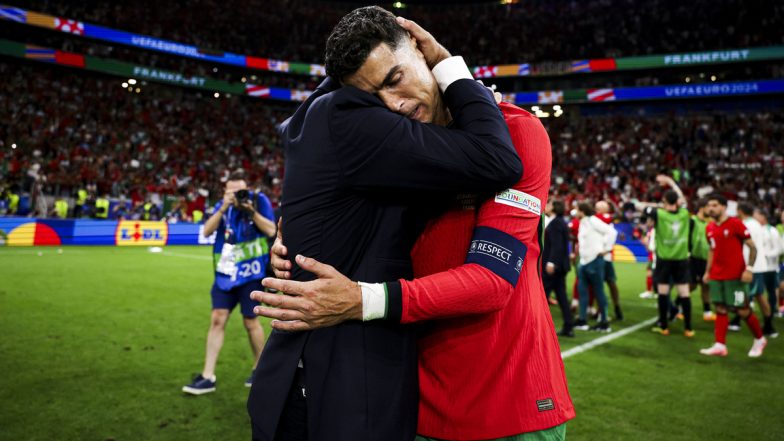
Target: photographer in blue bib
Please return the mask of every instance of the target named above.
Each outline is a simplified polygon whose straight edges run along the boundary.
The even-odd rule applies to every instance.
[[[215,205],[214,212],[204,225],[203,236],[208,237],[217,231],[213,251],[215,279],[211,292],[212,302],[211,322],[207,337],[205,362],[202,372],[189,384],[183,387],[183,392],[199,396],[216,390],[216,380],[215,369],[218,356],[223,344],[226,324],[231,312],[239,302],[244,325],[247,331],[254,359],[253,370],[264,345],[264,332],[252,309],[259,304],[250,298],[250,292],[260,289],[260,281],[264,278],[269,259],[269,238],[275,235],[276,229],[271,201],[263,194],[249,191],[243,171],[236,171],[230,174],[226,182],[223,199]],[[252,374],[245,382],[245,386],[251,387]]]

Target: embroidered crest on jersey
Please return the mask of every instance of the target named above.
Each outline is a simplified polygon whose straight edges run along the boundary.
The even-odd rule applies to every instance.
[[[553,399],[547,399],[543,400],[537,400],[536,404],[539,412],[547,411],[556,409],[555,408],[555,407]]]

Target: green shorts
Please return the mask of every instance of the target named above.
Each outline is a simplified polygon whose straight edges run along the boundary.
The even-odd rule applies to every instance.
[[[749,289],[748,284],[738,280],[730,280],[720,281],[710,280],[709,283],[711,299],[713,303],[722,304],[733,307],[743,307],[748,305],[749,299]]]
[[[564,441],[566,438],[566,423],[557,426],[539,431],[505,437],[486,441]],[[415,439],[415,441],[447,441],[434,438],[429,438],[418,435]]]

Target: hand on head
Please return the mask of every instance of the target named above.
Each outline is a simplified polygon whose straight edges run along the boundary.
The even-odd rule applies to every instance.
[[[407,31],[416,41],[418,49],[421,51],[429,68],[431,69],[451,55],[443,46],[436,41],[434,37],[415,22],[398,16],[396,20],[399,25]]]

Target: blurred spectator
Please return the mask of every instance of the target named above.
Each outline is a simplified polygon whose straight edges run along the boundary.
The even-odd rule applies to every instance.
[[[214,99],[188,89],[162,86],[144,86],[142,93],[131,93],[102,76],[89,76],[81,72],[15,64],[0,63],[0,83],[5,91],[0,96],[0,120],[15,123],[0,125],[0,142],[19,145],[16,149],[0,148],[0,163],[7,164],[0,180],[3,184],[21,184],[22,192],[33,195],[33,184],[38,181],[43,194],[52,195],[65,191],[75,195],[75,216],[92,216],[96,194],[107,194],[112,200],[129,195],[132,201],[140,201],[143,195],[174,195],[189,189],[195,203],[184,210],[190,218],[194,210],[203,209],[207,196],[223,188],[223,183],[212,172],[243,168],[254,182],[259,182],[275,205],[279,200],[284,167],[275,127],[292,112],[292,104],[270,103],[244,97]]]
[[[553,192],[571,207],[573,202],[586,199],[611,201],[617,205],[633,200],[656,201],[661,199],[663,188],[650,184],[658,173],[675,177],[690,202],[712,191],[718,191],[732,199],[747,199],[754,204],[773,212],[784,204],[781,190],[784,186],[784,175],[780,172],[784,162],[784,115],[780,112],[760,111],[756,113],[701,113],[637,117],[629,115],[564,119],[560,118],[544,119],[554,150]]]
[[[205,207],[219,195],[231,170],[243,168],[251,181],[260,183],[255,190],[269,195],[274,206],[279,203],[285,164],[275,127],[293,112],[295,104],[240,97],[216,99],[190,89],[154,85],[142,86],[142,93],[129,92],[107,77],[53,66],[0,62],[0,82],[5,90],[0,96],[0,121],[14,121],[0,126],[0,145],[18,144],[16,149],[0,148],[0,186],[8,189],[4,205],[6,213],[16,213],[23,195],[33,197],[31,208],[45,214],[53,210],[51,195],[73,194],[73,217],[94,217],[97,195],[108,194],[112,202],[126,196],[134,209],[128,215],[140,219],[160,219],[165,199],[177,200],[172,217],[180,220],[206,217]],[[620,115],[580,116],[576,106],[562,118],[543,118],[553,145],[553,195],[565,202],[568,211],[580,200],[607,200],[624,209],[619,213],[625,221],[634,220],[628,202],[661,200],[663,189],[651,183],[659,173],[674,177],[690,201],[716,190],[733,200],[743,199],[776,215],[784,206],[784,113],[775,111],[707,112],[638,116],[628,111]]]

